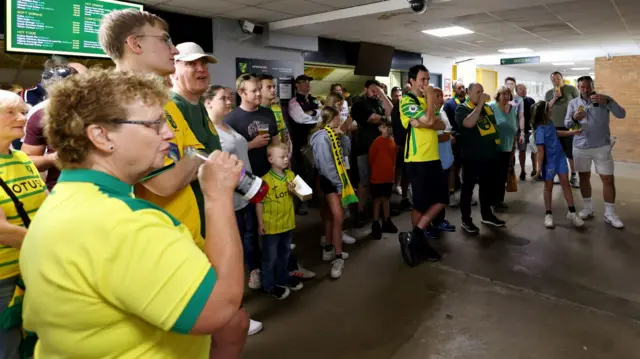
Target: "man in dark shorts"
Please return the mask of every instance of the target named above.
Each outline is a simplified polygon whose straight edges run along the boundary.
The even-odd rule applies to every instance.
[[[580,94],[577,88],[573,86],[564,83],[562,73],[555,71],[550,76],[554,88],[546,92],[545,99],[552,108],[552,120],[554,125],[558,131],[568,131],[564,123],[569,103],[576,98],[580,98]],[[574,164],[573,155],[573,136],[567,136],[565,137],[559,137],[564,153],[568,159],[571,172],[570,183],[573,188],[580,188],[578,181]],[[560,183],[557,179],[555,183]]]
[[[409,69],[409,81],[411,85],[411,90],[404,94],[400,102],[400,111],[402,124],[407,130],[407,139],[405,143],[404,159],[412,189],[413,203],[414,208],[411,214],[413,229],[410,235],[401,232],[399,239],[404,260],[408,265],[413,266],[417,265],[423,257],[434,262],[441,258],[440,254],[429,246],[425,232],[429,225],[444,208],[448,202],[448,191],[447,184],[439,156],[437,130],[445,130],[445,123],[435,115],[435,93],[433,88],[427,84],[430,78],[429,71],[422,65],[416,65]]]

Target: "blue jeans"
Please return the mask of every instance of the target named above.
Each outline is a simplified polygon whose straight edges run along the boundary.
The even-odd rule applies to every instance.
[[[276,285],[283,286],[288,285],[290,281],[288,267],[291,250],[290,248],[292,240],[292,231],[288,231],[280,234],[262,235],[262,283],[264,291],[270,291],[274,289]]]
[[[260,258],[259,247],[257,239],[257,228],[256,223],[257,223],[255,211],[255,205],[249,203],[247,206],[235,212],[243,248],[244,254],[245,264],[249,272],[260,268],[259,262]]]

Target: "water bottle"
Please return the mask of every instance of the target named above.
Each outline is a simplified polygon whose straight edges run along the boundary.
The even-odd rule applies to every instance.
[[[237,186],[235,190],[238,193],[247,201],[254,204],[261,202],[267,194],[269,190],[269,185],[259,177],[250,172],[243,169]],[[197,157],[205,161],[209,158],[209,154],[204,151],[196,149],[192,147],[187,147],[185,150],[185,155],[192,157]]]

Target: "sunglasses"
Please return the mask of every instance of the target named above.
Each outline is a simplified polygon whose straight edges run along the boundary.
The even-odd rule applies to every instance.
[[[78,73],[77,70],[71,67],[57,67],[59,68],[54,68],[45,70],[42,74],[42,79],[47,80],[57,76],[58,77],[65,78],[69,76],[74,75]]]

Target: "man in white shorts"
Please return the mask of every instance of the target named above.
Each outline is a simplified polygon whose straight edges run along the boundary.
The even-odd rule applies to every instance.
[[[583,209],[579,214],[582,219],[592,218],[594,214],[591,199],[592,190],[590,182],[592,162],[595,164],[595,168],[603,183],[603,195],[605,203],[604,221],[616,228],[623,228],[623,224],[615,213],[614,208],[616,193],[614,181],[614,163],[611,152],[610,113],[622,120],[626,115],[626,111],[609,96],[595,93],[593,80],[589,75],[578,78],[578,88],[581,96],[570,101],[568,106],[565,124],[568,129],[582,129],[581,133],[574,135],[573,146],[573,152],[575,168],[580,178],[580,188],[584,203]]]

